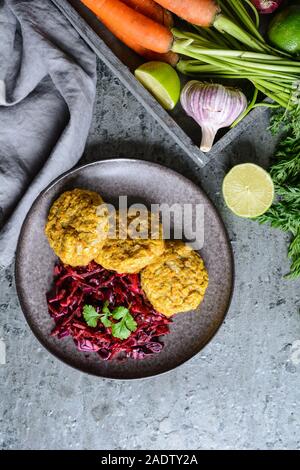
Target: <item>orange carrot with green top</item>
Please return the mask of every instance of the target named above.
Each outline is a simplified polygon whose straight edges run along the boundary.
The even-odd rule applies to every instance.
[[[121,40],[125,36],[129,41],[142,47],[160,53],[165,53],[170,51],[173,43],[173,36],[169,29],[136,11],[119,0],[82,0],[82,3],[86,5],[90,10],[94,12],[105,26],[110,30]]]
[[[120,0],[125,4],[151,19],[165,25],[166,27],[171,28],[174,24],[172,13],[163,8],[159,5],[153,0]],[[127,37],[123,36],[121,41],[125,44],[139,55],[150,61],[162,61],[168,63],[174,67],[176,66],[179,60],[179,55],[171,51],[164,54],[155,52],[144,48],[137,44],[129,41]]]
[[[179,55],[176,53],[171,51],[166,53],[159,53],[146,49],[138,44],[130,40],[125,34],[121,34],[116,23],[114,26],[110,28],[110,31],[116,36],[125,44],[139,55],[143,57],[149,61],[160,61],[168,63],[175,68],[179,60]]]
[[[124,3],[138,12],[159,23],[164,25],[169,28],[170,28],[174,25],[173,18],[172,14],[168,11],[159,5],[153,0],[120,0]]]
[[[158,4],[174,13],[178,16],[193,24],[204,27],[212,26],[217,15],[221,11],[215,0],[155,0]]]
[[[165,62],[169,64],[174,67],[176,66],[179,60],[179,55],[171,51],[163,54],[164,53],[159,53],[151,51],[140,46],[135,43],[131,43],[128,39],[123,39],[122,42],[135,52],[142,57],[143,57],[149,61],[160,61]]]

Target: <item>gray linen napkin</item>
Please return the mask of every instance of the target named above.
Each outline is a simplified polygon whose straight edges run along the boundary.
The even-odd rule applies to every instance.
[[[7,266],[13,258],[21,225],[31,205],[38,194],[55,178],[76,164],[83,152],[91,120],[96,87],[96,61],[93,53],[50,0],[0,0],[0,229],[0,266]]]

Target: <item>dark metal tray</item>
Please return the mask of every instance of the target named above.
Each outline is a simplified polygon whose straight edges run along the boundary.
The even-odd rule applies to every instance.
[[[186,115],[179,103],[173,111],[167,112],[135,78],[133,72],[142,62],[141,58],[113,36],[89,10],[78,0],[51,0],[69,20],[83,38],[95,52],[98,57],[102,60],[133,94],[145,108],[159,123],[196,164],[202,167],[235,139],[248,126],[262,113],[265,112],[265,108],[259,107],[255,109],[234,128],[229,130],[220,130],[212,150],[207,154],[200,151],[199,147],[201,136],[201,131],[198,125]]]

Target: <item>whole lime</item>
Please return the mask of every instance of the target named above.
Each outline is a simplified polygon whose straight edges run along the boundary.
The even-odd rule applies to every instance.
[[[296,55],[300,54],[300,5],[291,5],[277,14],[273,19],[270,24],[268,32],[268,36],[270,41],[275,47],[291,54]]]

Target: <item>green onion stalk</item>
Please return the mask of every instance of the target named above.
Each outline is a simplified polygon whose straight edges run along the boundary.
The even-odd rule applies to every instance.
[[[290,111],[299,106],[300,76],[300,62],[288,55],[269,46],[259,32],[259,17],[255,8],[249,0],[219,0],[219,4],[223,13],[218,15],[212,28],[195,27],[196,32],[182,31],[175,28],[172,31],[175,39],[172,50],[184,56],[177,65],[178,70],[184,74],[205,79],[223,79],[238,80],[245,79],[251,82],[254,87],[254,95],[247,109],[239,119],[239,121],[252,109],[257,106],[282,107]],[[258,93],[259,91],[272,100],[275,104],[268,101],[257,103]],[[248,10],[244,5],[248,5]]]

